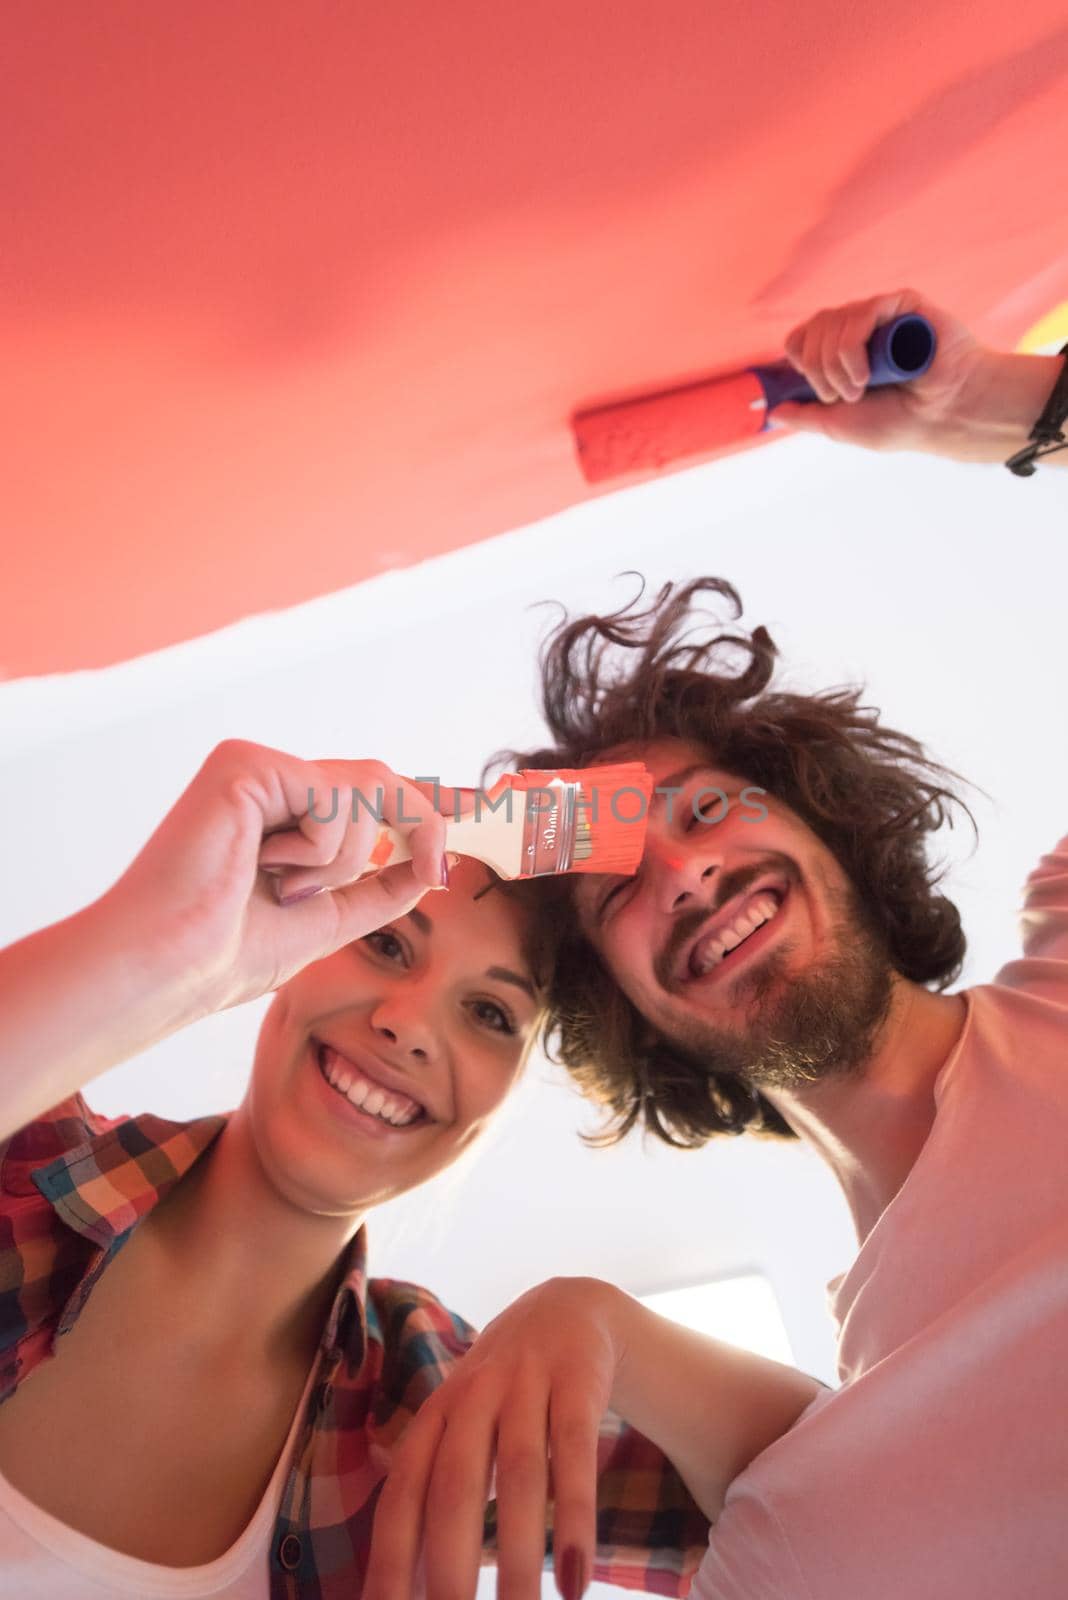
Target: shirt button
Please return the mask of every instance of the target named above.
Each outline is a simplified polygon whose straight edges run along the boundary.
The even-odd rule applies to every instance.
[[[302,1551],[301,1540],[293,1534],[288,1534],[282,1540],[279,1548],[278,1557],[281,1566],[288,1571],[294,1571],[300,1563]]]

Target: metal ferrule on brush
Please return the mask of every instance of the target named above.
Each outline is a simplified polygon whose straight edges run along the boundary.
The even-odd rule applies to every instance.
[[[579,784],[563,780],[552,780],[545,785],[526,792],[521,877],[538,876],[569,871],[575,859],[588,853],[589,827],[585,823],[586,851],[581,850],[581,831],[584,821],[579,812],[581,801]],[[543,796],[549,796],[551,803],[547,808],[540,803]]]

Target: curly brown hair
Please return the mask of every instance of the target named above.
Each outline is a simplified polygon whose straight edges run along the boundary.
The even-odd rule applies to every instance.
[[[541,649],[542,702],[553,745],[533,751],[500,751],[487,763],[483,779],[501,764],[533,769],[594,766],[618,749],[676,737],[706,751],[710,762],[761,787],[788,805],[838,858],[896,972],[915,982],[943,990],[960,974],[966,945],[957,908],[936,889],[943,872],[928,861],[925,841],[961,810],[976,827],[971,812],[946,782],[964,780],[930,759],[915,739],[879,724],[879,710],[861,704],[862,688],[838,688],[807,695],[770,688],[778,651],[766,629],[694,633],[696,607],[710,596],[729,604],[735,622],[743,609],[738,594],[727,581],[706,576],[681,585],[666,584],[648,609],[639,609],[645,582],[633,601],[614,613],[563,619]],[[794,1138],[793,1130],[764,1094],[738,1078],[715,1072],[647,1022],[617,986],[572,916],[565,915],[550,985],[546,1044],[585,1094],[608,1109],[611,1120],[594,1143],[616,1143],[640,1123],[670,1146],[695,1149],[717,1134],[751,1132]],[[555,888],[558,916],[572,888],[563,878]]]

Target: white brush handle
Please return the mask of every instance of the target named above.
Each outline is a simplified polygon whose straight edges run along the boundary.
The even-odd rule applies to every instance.
[[[524,809],[522,803],[513,807],[511,821],[503,811],[447,821],[444,849],[481,860],[503,878],[514,878],[521,875],[523,863],[523,835]],[[376,861],[365,868],[364,874],[412,859],[406,837],[388,825],[382,825],[376,847]],[[393,847],[388,858],[382,860],[381,855],[386,841]]]

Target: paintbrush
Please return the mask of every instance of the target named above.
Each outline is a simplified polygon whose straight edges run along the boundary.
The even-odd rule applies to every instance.
[[[583,769],[531,770],[502,775],[489,791],[452,791],[472,796],[470,814],[448,821],[444,849],[481,860],[505,879],[525,878],[570,872],[590,872],[630,875],[637,870],[643,851],[653,779],[642,763],[623,763]],[[405,838],[387,826],[383,826],[365,871],[411,859]]]

